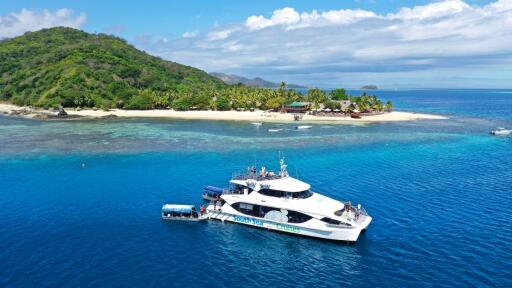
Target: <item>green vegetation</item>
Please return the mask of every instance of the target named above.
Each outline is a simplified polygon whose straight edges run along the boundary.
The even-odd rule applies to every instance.
[[[369,95],[364,92],[359,96],[355,96],[347,94],[345,89],[340,88],[331,90],[329,94],[326,92],[317,88],[308,89],[306,100],[312,103],[312,108],[317,109],[322,106],[332,110],[339,109],[343,109],[345,113],[349,113],[357,108],[361,112],[384,111],[384,110],[391,111],[392,107],[393,107],[391,101],[387,101],[386,106],[374,95]],[[341,101],[350,101],[351,105],[348,107],[342,107],[340,100]]]
[[[330,93],[331,99],[334,100],[347,100],[349,99],[349,95],[347,94],[346,93],[345,89],[341,88],[337,88],[339,89],[333,89]]]
[[[350,98],[352,102],[357,104],[358,108],[361,112],[374,111],[383,111],[384,107],[382,101],[379,100],[376,96],[372,95],[368,95],[364,92],[361,96],[357,97],[348,97]]]
[[[306,96],[293,89],[288,89],[283,81],[277,89],[247,87],[243,85],[229,85],[199,69],[160,59],[138,50],[122,39],[104,34],[89,34],[82,31],[70,28],[57,27],[28,33],[19,37],[0,41],[0,101],[6,101],[14,104],[49,108],[58,106],[71,107],[96,107],[104,109],[116,108],[129,109],[174,109],[178,110],[203,109],[229,110],[268,109],[276,110],[294,101],[310,101],[316,109],[322,104],[325,108],[338,109],[342,106],[334,100],[349,100],[358,104],[360,111],[385,109],[382,104],[375,96],[364,95],[357,97],[348,95],[344,89],[335,89],[328,93],[317,88],[309,89]],[[386,109],[392,109],[391,102],[385,104]]]
[[[15,104],[48,107],[62,105],[66,107],[90,107],[140,109],[163,108],[168,107],[173,100],[188,94],[205,93],[205,91],[221,89],[226,86],[223,82],[198,69],[159,59],[140,51],[129,45],[122,39],[102,34],[94,35],[70,28],[59,27],[26,34],[22,36],[0,42],[0,100],[8,100]]]

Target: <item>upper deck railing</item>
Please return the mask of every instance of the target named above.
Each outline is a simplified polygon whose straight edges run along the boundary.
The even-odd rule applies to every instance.
[[[260,171],[257,170],[256,166],[248,167],[246,172],[241,173],[232,175],[232,180],[250,180],[248,179],[259,181],[270,180],[274,180],[286,177],[288,176],[287,167],[284,161],[284,157],[280,157],[280,169],[279,173],[275,173],[271,171],[266,170],[265,166],[262,166]]]
[[[282,178],[282,176],[278,174],[276,174],[272,172],[268,172],[263,174],[259,173],[249,173],[237,174],[233,175],[232,179],[235,180],[250,180],[248,179],[259,181],[269,180],[273,180]]]

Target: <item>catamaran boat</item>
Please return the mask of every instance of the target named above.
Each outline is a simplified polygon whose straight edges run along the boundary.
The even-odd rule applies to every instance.
[[[217,201],[211,201],[206,210],[209,218],[238,223],[271,230],[325,239],[354,242],[358,239],[359,235],[367,229],[372,219],[361,205],[354,206],[349,202],[338,201],[311,190],[310,185],[300,180],[293,178],[288,174],[284,159],[280,159],[280,172],[276,174],[262,167],[258,174],[255,167],[249,168],[247,173],[235,176],[230,182],[230,189],[224,190]]]
[[[495,130],[493,130],[489,133],[492,135],[497,135],[495,136],[502,135],[508,135],[512,134],[512,130],[506,129],[502,127],[500,127]]]

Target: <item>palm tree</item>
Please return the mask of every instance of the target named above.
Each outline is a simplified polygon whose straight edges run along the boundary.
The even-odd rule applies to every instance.
[[[387,112],[391,112],[391,111],[393,107],[392,102],[389,100],[388,100],[385,105],[385,108]]]

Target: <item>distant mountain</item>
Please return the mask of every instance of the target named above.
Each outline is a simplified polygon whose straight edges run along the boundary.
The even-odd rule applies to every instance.
[[[218,72],[212,72],[209,74],[221,80],[227,84],[236,84],[241,83],[247,86],[256,87],[275,88],[279,87],[279,83],[268,81],[258,77],[252,79],[241,76],[231,74],[227,74]],[[287,87],[293,89],[302,88],[306,88],[308,87],[300,85],[294,84],[288,84],[287,82]]]
[[[364,85],[366,86],[362,86],[361,89],[364,90],[376,90],[379,88],[375,85]]]

